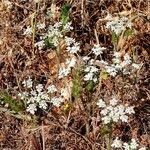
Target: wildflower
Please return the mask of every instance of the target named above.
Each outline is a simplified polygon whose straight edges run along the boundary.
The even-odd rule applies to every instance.
[[[109,17],[109,20],[106,25],[106,28],[112,30],[110,31],[115,32],[115,34],[119,35],[120,33],[126,29],[126,27],[131,28],[132,27],[132,23],[131,22],[127,17],[123,17],[119,18],[120,17],[115,17],[113,18]]]
[[[42,84],[38,84],[36,87],[37,92],[39,92],[40,93],[43,89],[43,85]]]
[[[80,44],[76,42],[75,43],[75,39],[69,37],[65,37],[65,41],[67,46],[67,51],[71,53],[77,53],[80,49]]]
[[[67,76],[70,72],[70,68],[61,67],[59,70],[58,78],[60,79]]]
[[[45,100],[41,100],[39,103],[39,108],[46,109],[47,109],[47,104]]]
[[[73,53],[77,53],[78,52],[80,48],[79,43],[75,42],[72,46],[68,46],[67,49],[68,52]]]
[[[53,93],[57,91],[56,87],[54,86],[56,85],[50,85],[47,87],[48,93]]]
[[[39,49],[40,50],[45,46],[44,41],[45,40],[41,40],[41,41],[35,43],[35,48],[37,46]]]
[[[132,63],[132,66],[133,68],[138,70],[139,68],[140,70],[141,65],[140,64]]]
[[[83,56],[85,57],[82,57],[83,61],[85,61],[85,62],[89,60],[91,58],[87,56]]]
[[[31,35],[32,33],[32,28],[28,26],[27,27],[26,29],[25,29],[23,34],[26,35]]]
[[[39,23],[38,25],[37,23],[37,28],[40,29],[44,29],[45,27],[45,23]]]
[[[27,79],[29,80],[25,80],[22,82],[24,87],[28,88],[32,88],[32,85],[33,83],[31,78]]]
[[[103,53],[103,51],[107,48],[102,47],[101,48],[99,44],[95,44],[93,48],[92,49],[93,53],[97,56]]]
[[[99,69],[98,69],[94,66],[88,66],[83,70],[87,73],[84,77],[85,82],[86,81],[90,81],[93,80],[95,82],[98,80],[94,77],[96,73],[97,73]]]
[[[139,146],[135,139],[131,139],[130,148],[133,149],[137,149],[138,145]]]
[[[135,113],[134,108],[135,107],[127,107],[125,111],[127,114],[131,114]]]
[[[64,30],[68,31],[73,30],[73,27],[71,26],[71,22],[69,22],[65,24],[64,29]]]
[[[37,112],[36,104],[34,102],[33,104],[29,104],[27,108],[27,112],[32,113],[30,114],[35,114],[36,110]]]
[[[97,103],[97,105],[100,107],[98,108],[102,108],[106,107],[106,103],[101,99],[99,99]]]
[[[131,58],[127,53],[124,55],[124,60],[121,64],[123,67],[132,63]]]
[[[111,146],[114,148],[122,148],[122,141],[117,138],[119,137],[116,137]]]
[[[59,97],[53,97],[51,100],[51,102],[54,106],[59,107],[60,107],[60,104],[64,101],[63,98]]]
[[[75,57],[72,57],[70,61],[69,58],[66,63],[68,66],[68,68],[74,67],[76,63],[76,61]]]
[[[115,77],[116,76],[118,71],[117,70],[114,65],[110,65],[112,66],[107,66],[105,67],[107,72],[112,76]]]
[[[107,124],[111,122],[118,122],[119,120],[123,122],[128,122],[128,115],[134,113],[133,107],[126,107],[120,104],[118,104],[118,100],[114,98],[113,97],[110,101],[109,105],[107,104],[106,106],[106,104],[101,98],[97,103],[98,106],[100,106],[98,107],[102,109],[100,113],[102,116],[102,120],[104,124]]]
[[[110,105],[114,106],[117,105],[118,101],[116,98],[112,98],[110,101]]]

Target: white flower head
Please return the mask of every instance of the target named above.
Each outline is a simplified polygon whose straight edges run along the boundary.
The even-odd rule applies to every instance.
[[[53,97],[51,100],[51,102],[54,106],[59,107],[60,107],[61,103],[64,102],[64,99],[60,97]]]
[[[38,93],[42,92],[43,88],[44,88],[42,84],[38,84],[36,87],[37,92],[40,92]]]
[[[52,93],[57,92],[57,90],[55,86],[56,85],[50,85],[47,87],[48,93]]]
[[[28,88],[32,88],[32,86],[33,82],[31,78],[29,77],[28,79],[23,81],[22,83],[24,87]]]
[[[139,70],[141,66],[140,64],[132,63],[132,67],[135,69]]]
[[[120,138],[116,137],[111,146],[114,148],[122,148],[122,141],[118,139]]]
[[[26,29],[25,29],[23,34],[26,35],[31,35],[32,33],[32,28],[28,26],[27,27]]]
[[[100,108],[105,108],[106,107],[106,103],[101,99],[99,99],[97,103],[97,106]]]
[[[104,49],[105,50],[107,49],[105,47],[101,47],[99,44],[95,44],[93,48],[92,49],[93,53],[97,56],[103,53]]]
[[[117,105],[118,101],[116,98],[112,98],[110,101],[110,105],[115,106]]]
[[[37,110],[36,104],[34,102],[33,104],[29,104],[27,108],[27,112],[32,113],[30,114],[35,114],[35,113]]]

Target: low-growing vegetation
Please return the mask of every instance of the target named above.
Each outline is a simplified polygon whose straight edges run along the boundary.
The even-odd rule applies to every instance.
[[[0,149],[9,150],[80,150],[150,150],[150,88],[149,84],[150,80],[149,60],[150,44],[150,2],[142,0],[64,0],[2,0],[0,3],[0,32],[0,118]]]

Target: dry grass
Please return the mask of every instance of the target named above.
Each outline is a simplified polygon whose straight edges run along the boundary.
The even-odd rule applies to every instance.
[[[98,118],[99,110],[90,105],[96,101],[99,96],[109,97],[114,90],[121,99],[123,103],[127,103],[135,106],[136,115],[131,119],[127,125],[122,124],[116,127],[113,132],[113,135],[117,135],[124,140],[130,139],[131,137],[138,138],[142,144],[150,148],[150,89],[149,85],[150,79],[149,57],[150,51],[150,5],[148,0],[113,0],[115,1],[107,0],[53,0],[56,5],[61,8],[65,2],[70,3],[72,12],[70,16],[74,29],[70,36],[76,37],[76,40],[81,42],[81,49],[80,56],[85,55],[91,50],[91,44],[95,43],[96,40],[102,44],[107,50],[103,57],[108,59],[111,58],[112,50],[111,35],[104,27],[105,22],[103,19],[108,13],[113,14],[123,13],[127,15],[135,14],[136,18],[134,24],[134,28],[137,30],[135,36],[120,42],[118,49],[122,52],[136,52],[139,58],[139,61],[143,63],[142,69],[138,72],[135,80],[133,80],[133,75],[126,79],[119,77],[114,80],[110,77],[96,86],[94,94],[87,94],[83,83],[81,98],[78,100],[82,102],[83,106],[77,106],[68,112],[65,112],[58,109],[52,109],[51,111],[43,112],[39,112],[36,117],[31,117],[25,112],[22,114],[28,117],[19,119],[16,114],[12,115],[7,104],[0,105],[0,149],[9,150],[28,150],[26,149],[35,150],[103,150],[105,146],[104,142],[104,138],[100,133],[99,128],[102,128],[101,123],[97,122],[98,129],[94,130],[92,124],[92,119]],[[45,13],[47,9],[50,9],[52,1],[48,0],[41,0],[40,9],[36,12],[36,4],[31,0],[24,1],[16,0],[11,0],[12,4],[12,9],[5,7],[2,0],[0,4],[0,87],[1,91],[5,90],[18,102],[19,100],[16,95],[22,91],[21,83],[27,76],[31,76],[36,82],[36,79],[40,83],[46,84],[55,82],[58,87],[68,83],[68,81],[60,81],[56,78],[57,68],[56,55],[48,51],[51,49],[44,49],[41,53],[35,48],[33,48],[33,37],[23,36],[23,28],[30,24],[32,15],[37,12],[37,20],[48,24]],[[67,56],[63,50],[60,58],[63,60]],[[89,131],[86,133],[87,125],[88,124]],[[50,71],[53,71],[52,75],[50,75]],[[92,114],[93,118],[88,117]],[[71,104],[75,105],[76,101]]]

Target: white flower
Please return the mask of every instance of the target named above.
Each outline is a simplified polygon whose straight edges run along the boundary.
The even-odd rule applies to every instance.
[[[132,63],[132,66],[133,68],[138,70],[139,68],[140,70],[141,65],[140,64]]]
[[[59,70],[58,78],[60,79],[67,76],[70,72],[71,71],[70,68],[67,68],[61,67]]]
[[[99,108],[103,108],[106,107],[106,103],[101,99],[99,99],[97,103],[97,104]]]
[[[73,30],[73,27],[71,26],[71,22],[69,22],[64,26],[64,30],[68,31]]]
[[[94,66],[88,66],[83,70],[87,73],[84,77],[84,80],[87,81],[93,80],[94,82],[98,80],[94,77],[95,75],[99,70],[99,69]]]
[[[76,40],[72,38],[66,36],[65,39],[65,40],[67,47],[67,51],[71,53],[77,53],[80,49],[80,44],[74,41]]]
[[[135,107],[127,107],[125,111],[127,114],[131,114],[135,113],[134,108]]]
[[[28,92],[22,92],[24,93],[19,93],[18,95],[22,100],[28,97]]]
[[[123,31],[127,28],[125,27],[127,27],[131,28],[132,26],[132,24],[130,20],[126,17],[120,17],[122,18],[117,17],[111,18],[113,17],[109,17],[109,20],[106,25],[106,28],[109,29],[113,32],[114,32],[118,35]]]
[[[38,84],[36,87],[37,92],[39,92],[40,93],[43,89],[43,85],[42,84]]]
[[[35,43],[35,48],[37,46],[39,49],[40,50],[45,46],[44,41],[45,40],[40,41]]]
[[[33,82],[31,78],[27,79],[29,80],[24,80],[22,83],[24,87],[28,88],[32,88],[32,86]]]
[[[139,146],[135,139],[131,139],[130,148],[134,150],[135,148],[136,150],[138,146]]]
[[[122,141],[117,138],[119,137],[116,137],[116,138],[113,142],[111,146],[114,148],[122,148]]]
[[[74,39],[70,37],[65,36],[65,41],[67,45],[68,46],[69,46],[75,43],[75,39]]]
[[[124,150],[130,150],[130,145],[127,143],[123,143],[123,146]]]
[[[80,49],[79,43],[75,42],[74,45],[70,46],[67,47],[67,51],[71,53],[77,53]]]
[[[111,122],[111,117],[107,116],[103,117],[102,118],[102,122],[103,120],[104,124],[107,124]]]
[[[31,114],[35,114],[35,113],[37,110],[35,102],[34,104],[29,104],[27,108],[27,112],[30,112]]]
[[[88,73],[84,76],[84,81],[89,81],[93,80],[94,74],[95,73],[90,72]]]
[[[123,115],[120,116],[120,120],[123,122],[128,122],[128,116],[123,114]]]
[[[117,105],[118,101],[116,98],[112,98],[110,101],[110,105],[114,106]]]
[[[106,108],[104,109],[99,113],[104,116],[108,114],[109,110]]]
[[[45,23],[39,23],[38,25],[37,23],[37,28],[40,29],[44,29],[45,27]]]
[[[47,87],[48,93],[52,93],[57,92],[57,90],[55,86],[56,85],[50,85]]]
[[[69,58],[66,63],[68,66],[68,68],[74,67],[76,63],[77,59],[76,61],[75,57],[72,57],[70,61]]]
[[[113,56],[117,58],[120,58],[121,57],[121,53],[119,52],[114,52],[114,55]]]
[[[123,68],[125,65],[128,65],[132,63],[131,58],[127,52],[124,56],[124,61],[122,63]]]
[[[116,76],[118,71],[116,70],[115,66],[111,65],[113,66],[107,66],[105,67],[107,72],[112,76],[115,77]]]
[[[88,61],[90,58],[91,57],[85,56],[81,58],[84,60],[82,61]]]
[[[28,26],[27,27],[26,29],[25,29],[23,34],[26,35],[31,35],[32,33],[32,28]]]
[[[106,48],[102,47],[101,48],[99,44],[95,44],[93,48],[92,49],[93,53],[97,56],[103,53],[104,50],[106,50]]]
[[[47,109],[47,104],[45,100],[43,100],[39,102],[39,108],[46,109]]]
[[[60,107],[60,104],[65,100],[63,98],[59,97],[53,97],[51,100],[51,102],[54,106],[59,107]]]
[[[66,88],[62,88],[61,91],[61,96],[65,99],[69,99],[71,95],[71,89],[68,87],[64,87]]]

